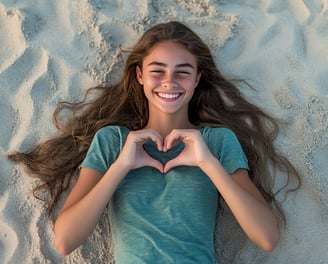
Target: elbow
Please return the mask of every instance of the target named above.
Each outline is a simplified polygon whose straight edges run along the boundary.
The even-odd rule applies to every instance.
[[[54,246],[55,248],[60,255],[65,256],[69,255],[75,248],[73,247],[69,237],[68,237],[66,232],[59,232],[59,230],[56,230],[56,225],[55,228]]]
[[[61,240],[56,237],[55,236],[54,246],[59,254],[63,256],[66,256],[70,254],[73,250],[71,250],[67,243],[66,243],[62,240]]]
[[[262,241],[259,245],[264,251],[268,252],[272,252],[277,246],[279,242],[280,238],[280,236],[278,230],[274,231],[276,232],[273,232],[265,238]]]
[[[280,240],[280,226],[278,222],[276,217],[272,218],[271,217],[271,221],[266,221],[267,225],[264,226],[266,227],[262,229],[262,232],[257,233],[261,235],[257,237],[257,245],[263,250],[267,252],[273,252],[278,245]]]
[[[279,241],[273,240],[274,241],[269,241],[263,244],[261,245],[263,246],[261,246],[263,250],[267,252],[271,252],[274,251],[274,250],[277,246]]]
[[[274,251],[278,244],[280,240],[280,230],[278,226],[279,225],[272,224],[265,226],[267,227],[261,230],[257,229],[256,232],[252,232],[254,236],[249,236],[249,237],[253,242],[256,245],[261,249],[267,252],[271,252]]]

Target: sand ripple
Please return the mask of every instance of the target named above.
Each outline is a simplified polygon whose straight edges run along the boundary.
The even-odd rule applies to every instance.
[[[90,240],[66,259],[57,254],[52,245],[53,234],[39,202],[32,198],[29,191],[34,183],[19,169],[5,159],[6,151],[14,149],[26,149],[32,144],[47,137],[55,131],[51,122],[52,110],[59,100],[79,100],[85,89],[93,85],[118,79],[124,55],[120,52],[122,47],[133,45],[139,36],[154,23],[172,20],[181,20],[192,26],[209,44],[222,71],[227,77],[238,77],[246,79],[255,86],[255,90],[241,88],[246,97],[265,110],[286,122],[277,141],[277,148],[289,157],[303,174],[303,186],[299,193],[287,197],[283,205],[286,210],[289,224],[283,235],[278,249],[272,254],[263,253],[248,241],[229,215],[219,219],[217,233],[217,253],[222,263],[255,263],[290,263],[290,259],[295,263],[327,263],[328,255],[326,250],[328,207],[328,184],[327,180],[328,162],[328,48],[328,0],[301,1],[283,0],[246,0],[225,1],[203,0],[134,1],[68,0],[45,1],[39,0],[22,0],[18,1],[1,1],[0,6],[0,117],[1,124],[0,151],[0,263],[112,263],[108,224],[105,218],[100,222]],[[281,181],[282,175],[277,173],[277,184]]]
[[[26,48],[26,44],[25,39],[23,33],[21,29],[21,23],[20,14],[17,10],[11,11],[7,11],[4,6],[0,2],[0,39],[3,40],[0,46],[0,74],[8,67],[14,63],[17,58],[19,58]]]

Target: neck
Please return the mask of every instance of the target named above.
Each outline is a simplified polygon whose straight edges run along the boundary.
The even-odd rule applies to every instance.
[[[165,115],[163,116],[158,116],[154,117],[150,116],[147,124],[146,128],[151,128],[155,130],[164,138],[174,129],[191,129],[196,127],[193,124],[189,122],[188,118],[182,117],[184,118],[180,118],[176,115]]]

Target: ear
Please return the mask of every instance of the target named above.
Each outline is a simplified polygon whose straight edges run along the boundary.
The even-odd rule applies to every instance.
[[[195,86],[196,88],[200,80],[201,76],[201,72],[199,72],[196,77],[195,84]]]
[[[139,66],[136,66],[136,76],[137,80],[141,86],[142,84],[143,86],[142,71]]]

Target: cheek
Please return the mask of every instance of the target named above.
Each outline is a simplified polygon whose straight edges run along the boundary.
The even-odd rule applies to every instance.
[[[185,80],[181,80],[180,83],[181,86],[188,90],[194,90],[197,84],[195,80],[191,79],[183,79]]]
[[[151,81],[147,80],[146,82],[145,80],[143,87],[143,91],[147,99],[149,99],[152,94],[153,88],[154,88],[154,84]]]
[[[157,77],[150,76],[152,77],[149,77],[145,79],[144,80],[144,86],[146,86],[146,88],[151,89],[157,86],[161,83],[161,78]]]

